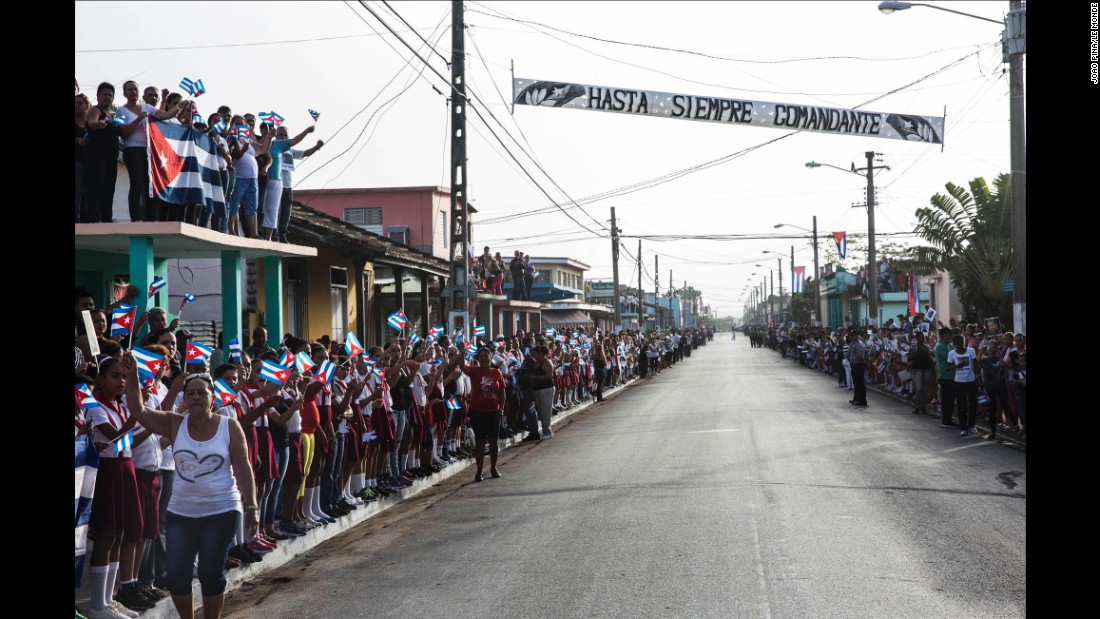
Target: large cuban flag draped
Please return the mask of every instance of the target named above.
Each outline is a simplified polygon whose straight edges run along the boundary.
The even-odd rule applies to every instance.
[[[920,277],[914,272],[910,272],[908,276],[908,315],[911,316],[920,312],[919,304],[920,284]]]
[[[792,270],[792,293],[804,293],[805,273],[805,266],[794,266]]]
[[[75,587],[80,587],[86,549],[86,542],[99,459],[98,453],[89,436],[84,433],[75,437],[75,575]]]
[[[218,211],[226,201],[220,177],[216,148],[209,137],[191,128],[150,119],[147,132],[149,159],[149,173],[150,197],[156,197],[168,203],[180,205],[203,204],[209,210]]]
[[[832,233],[837,246],[838,256],[840,260],[846,260],[846,232],[841,232],[834,232]]]

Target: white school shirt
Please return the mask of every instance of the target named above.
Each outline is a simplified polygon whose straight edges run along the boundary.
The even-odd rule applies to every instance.
[[[967,383],[974,382],[975,378],[971,363],[975,357],[975,353],[974,349],[968,347],[965,353],[960,354],[954,349],[950,350],[948,354],[948,363],[962,364],[955,371],[955,383]]]
[[[162,451],[159,445],[160,437],[156,434],[151,434],[143,443],[132,449],[133,464],[136,470],[144,470],[155,473],[161,465]],[[166,394],[151,390],[145,401],[145,408],[156,410],[160,409],[161,397]],[[134,426],[134,436],[143,431],[143,426],[139,423]],[[160,384],[158,380],[154,385],[154,390]],[[167,391],[161,385],[160,390]],[[125,395],[122,400],[126,402]]]
[[[91,409],[91,414],[93,426],[93,442],[108,443],[107,448],[99,452],[101,458],[133,457],[129,448],[117,454],[114,451],[114,444],[98,429],[98,425],[108,424],[118,431],[130,416],[125,404],[118,402],[101,401],[99,406]]]

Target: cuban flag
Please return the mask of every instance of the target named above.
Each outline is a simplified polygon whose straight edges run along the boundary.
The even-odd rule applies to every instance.
[[[184,295],[180,308],[180,312],[188,304],[192,302],[196,301],[196,296],[190,293]]]
[[[555,332],[556,331],[552,328],[549,328],[545,329],[544,333],[546,337],[553,337]]]
[[[475,337],[484,337],[486,334],[486,330],[484,325],[475,325],[472,331],[472,335]]]
[[[837,246],[838,255],[840,260],[846,259],[846,232],[832,232],[833,236]]]
[[[364,352],[362,345],[353,333],[349,332],[347,335],[344,345],[344,349],[348,352],[349,357],[354,358]]]
[[[214,384],[215,400],[219,408],[230,405],[237,399],[237,395],[225,380],[218,378]]]
[[[98,469],[99,455],[89,435],[82,434],[75,437],[75,571],[74,576],[76,588],[81,585],[86,549],[86,541],[92,507],[95,483]]]
[[[277,383],[281,386],[285,384],[290,372],[290,368],[280,365],[266,360],[262,362],[262,367],[260,373],[260,378],[266,380]]]
[[[461,326],[455,333],[453,339],[454,343],[456,343],[462,339],[463,339],[463,336],[464,330]]]
[[[908,315],[911,316],[920,312],[919,303],[920,281],[919,276],[914,272],[910,272],[908,278],[909,282],[908,291]]]
[[[120,116],[113,116],[108,122],[117,126],[124,126],[124,119]]]
[[[804,292],[805,274],[805,266],[794,266],[792,269],[792,285],[791,287],[792,293],[800,293]]]
[[[113,453],[118,454],[131,448],[133,440],[133,431],[129,431],[116,439],[113,443]]]
[[[437,336],[445,334],[445,326],[433,326],[429,332],[429,335],[435,335]]]
[[[149,175],[150,197],[155,197],[171,204],[182,205],[203,204],[207,211],[217,212],[223,208],[226,201],[220,175],[217,150],[211,137],[193,128],[159,121],[148,122],[147,133],[147,144],[149,156]]]
[[[387,320],[389,326],[399,331],[403,331],[408,321],[408,320],[403,311],[403,307],[389,316]]]
[[[317,121],[319,116],[319,112],[315,110],[309,108],[308,112],[315,122]]]
[[[442,363],[442,358],[437,358],[429,361],[430,365],[438,365]]]
[[[138,364],[138,370],[143,386],[147,386],[151,384],[160,370],[165,360],[163,356],[139,347],[134,347],[132,352]]]
[[[304,374],[315,366],[311,358],[306,353],[300,353],[294,357],[293,364],[300,374]]]
[[[326,359],[320,364],[319,368],[314,375],[314,380],[319,380],[329,384],[334,376],[336,367],[332,362]]]
[[[228,126],[225,121],[220,121],[211,127],[211,131],[213,134],[220,135],[225,132],[225,131]]]
[[[93,395],[88,385],[83,383],[75,385],[76,397],[76,401],[82,410],[87,410],[101,406],[100,405]]]
[[[202,116],[198,113],[194,113],[192,116],[192,123],[195,124],[204,124],[204,120]]]
[[[111,335],[126,334],[131,333],[135,320],[137,307],[123,304],[113,310],[112,314]]]
[[[212,354],[212,349],[199,343],[192,341],[188,341],[187,353],[186,354],[185,365],[195,363],[207,363],[209,358]]]
[[[238,338],[232,338],[229,343],[230,352],[229,357],[229,361],[233,363],[239,363],[242,359],[242,348]]]
[[[180,84],[180,88],[187,92],[191,97],[198,97],[205,93],[204,85],[201,79],[192,81],[190,78],[184,77]]]
[[[288,350],[285,350],[279,361],[280,364],[289,367],[294,364],[296,359],[296,355]]]
[[[447,409],[452,410],[461,410],[461,405],[454,395],[446,400],[445,404]]]
[[[229,137],[233,139],[240,140],[251,138],[251,129],[245,125],[240,126],[234,126],[229,129]]]
[[[415,345],[422,340],[415,332],[408,337],[408,343],[411,347]]]
[[[378,376],[380,378],[384,378],[385,374],[385,368],[381,367],[375,367],[372,371],[374,375]]]
[[[152,282],[150,286],[149,291],[148,298],[152,298],[157,292],[167,286],[167,282],[163,277],[156,276]]]
[[[277,126],[281,126],[285,119],[280,115],[273,111],[266,113],[262,112],[258,115],[265,124]]]

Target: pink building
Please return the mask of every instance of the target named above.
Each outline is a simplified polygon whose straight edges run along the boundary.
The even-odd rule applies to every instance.
[[[446,260],[450,259],[448,227],[450,216],[450,189],[443,187],[426,186],[420,187],[324,189],[320,190],[294,190],[294,199],[304,205],[374,233],[408,245],[418,250]]]

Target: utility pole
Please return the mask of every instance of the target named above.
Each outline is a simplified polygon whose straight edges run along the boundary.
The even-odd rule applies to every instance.
[[[637,262],[638,280],[638,309],[637,307],[639,322],[639,330],[644,332],[645,328],[645,317],[646,313],[644,310],[644,292],[642,286],[642,248],[641,239],[639,239],[638,244]]]
[[[774,291],[775,293],[774,280],[774,272],[769,270],[770,287],[769,302],[769,322],[774,321],[775,311],[775,298]],[[782,278],[780,278],[780,298],[782,294]],[[780,311],[782,310],[781,303],[781,297],[780,300]]]
[[[853,172],[860,170],[866,170],[867,186],[868,234],[868,292],[869,296],[868,303],[868,321],[871,326],[877,326],[879,321],[878,312],[878,270],[875,241],[875,221],[874,216],[875,196],[873,175],[875,169],[889,169],[889,166],[874,166],[874,159],[875,153],[871,150],[865,153],[867,160],[867,168],[855,168],[853,163]]]
[[[814,281],[814,308],[812,314],[814,318],[813,323],[816,327],[821,325],[820,316],[822,313],[820,307],[820,287],[819,282],[820,272],[818,260],[817,218],[815,214],[813,217],[813,235],[814,257],[814,263],[815,269],[813,283]],[[792,273],[793,271],[793,256],[792,258]]]
[[[782,303],[783,292],[782,279],[782,257],[777,258],[778,264],[778,272],[780,276],[779,291],[779,322],[782,322],[782,310],[783,312]]]
[[[655,254],[654,285],[655,317],[655,329],[660,329],[660,316],[659,291],[659,256]]]
[[[792,244],[791,248],[790,271],[792,284],[790,289],[791,299],[788,304],[788,308],[791,320],[793,321],[793,306],[794,284],[795,271],[794,258],[794,247]],[[782,290],[781,295],[782,297]]]
[[[467,273],[468,265],[469,227],[466,189],[468,178],[466,171],[466,113],[467,101],[465,81],[463,0],[452,0],[452,47],[450,108],[451,146],[451,180],[450,203],[451,225],[451,280],[446,292],[450,292],[452,314],[457,311],[461,316],[464,328],[470,329],[469,310],[471,292]]]
[[[615,207],[611,206],[611,233],[613,265],[613,302],[615,327],[612,332],[622,331],[622,318],[620,298],[618,261],[619,255],[619,239],[618,235],[619,231],[616,224]]]
[[[1023,55],[1025,51],[1026,41],[1023,28],[1026,14],[1021,0],[1010,0],[1010,11],[1006,24],[1004,52],[1008,56],[1010,89],[1010,139],[1011,195],[1013,266],[1013,327],[1017,333],[1026,333],[1026,158]]]

